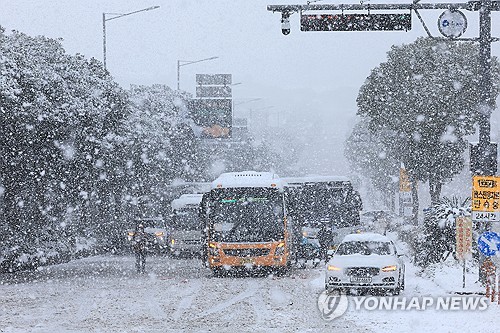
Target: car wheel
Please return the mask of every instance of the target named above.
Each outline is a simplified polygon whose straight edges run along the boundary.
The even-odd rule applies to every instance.
[[[342,294],[342,289],[338,288],[329,288],[328,285],[325,285],[325,289],[327,294],[329,295],[336,294],[334,295],[338,295]]]

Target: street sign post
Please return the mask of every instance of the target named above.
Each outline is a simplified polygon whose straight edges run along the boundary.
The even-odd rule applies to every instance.
[[[491,256],[495,255],[499,250],[500,252],[500,235],[494,232],[489,231],[484,233],[479,237],[477,244],[478,242],[478,248],[483,255],[487,256]]]
[[[470,217],[466,216],[460,216],[456,218],[456,253],[457,259],[462,260],[470,259],[472,254],[471,250],[472,248],[472,221]]]
[[[203,129],[203,135],[207,138],[225,138],[231,136],[232,112],[232,99],[194,99],[189,101],[189,105],[190,115],[194,122]]]
[[[500,176],[473,176],[473,177],[472,204],[472,218],[474,221],[487,222],[500,222]]]
[[[403,31],[407,31],[411,29],[411,14],[406,13],[388,14],[356,14],[315,14],[311,15],[301,14],[301,31]]]
[[[231,85],[232,83],[232,75],[230,74],[196,74],[196,83],[199,85],[220,85],[224,86]]]
[[[456,250],[455,252],[458,260],[462,261],[463,269],[463,288],[465,288],[466,278],[466,260],[472,258],[472,221],[470,216],[460,216],[455,219],[456,229]]]
[[[196,88],[196,99],[191,100],[189,106],[191,116],[195,123],[202,128],[202,134],[205,139],[215,139],[230,138],[232,134],[232,89],[231,91],[232,78],[232,74],[196,74],[196,82],[198,86]]]
[[[467,20],[465,15],[461,11],[457,10],[445,10],[440,16],[438,20],[438,27],[441,34],[446,37],[451,38],[457,38],[461,36],[465,31],[467,27]]]
[[[409,176],[405,168],[401,166],[400,170],[399,187],[399,199],[400,215],[409,218],[413,216],[413,211],[412,188],[412,184],[410,181]]]

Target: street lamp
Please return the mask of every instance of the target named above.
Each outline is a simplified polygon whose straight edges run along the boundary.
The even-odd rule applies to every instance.
[[[103,29],[103,61],[104,67],[106,70],[106,22],[111,20],[120,18],[126,16],[145,11],[153,10],[158,8],[161,6],[154,6],[150,7],[135,11],[127,13],[121,14],[123,13],[103,13],[102,15]],[[106,15],[114,15],[114,17],[108,18],[106,18]]]
[[[200,62],[205,61],[216,59],[219,58],[216,56],[208,58],[194,61],[178,60],[177,61],[177,90],[180,90],[180,67],[183,66],[192,64]]]

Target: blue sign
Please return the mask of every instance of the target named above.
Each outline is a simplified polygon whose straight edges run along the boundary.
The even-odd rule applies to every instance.
[[[481,253],[482,253],[486,256],[491,256],[495,255],[497,251],[500,251],[500,235],[494,232],[485,232],[479,237],[478,242],[478,247]]]

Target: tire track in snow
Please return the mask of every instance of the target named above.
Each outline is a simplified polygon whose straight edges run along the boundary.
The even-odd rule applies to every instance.
[[[220,312],[235,304],[239,303],[246,299],[255,295],[258,289],[258,283],[253,280],[249,280],[247,284],[247,288],[246,290],[227,300],[218,304],[210,309],[203,312],[197,315],[196,318],[201,318],[215,313]]]
[[[261,327],[261,324],[264,323],[271,318],[272,318],[272,315],[268,309],[268,305],[264,300],[264,296],[263,291],[266,289],[260,289],[262,290],[258,291],[253,295],[249,298],[251,306],[252,306],[256,317],[256,327]]]
[[[172,317],[175,321],[179,320],[184,312],[191,307],[193,301],[196,296],[197,296],[200,289],[202,285],[202,283],[200,280],[196,280],[190,287],[187,292],[191,293],[187,295],[183,295],[181,300],[179,303],[177,308]]]

